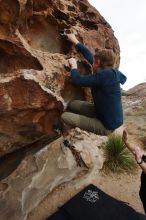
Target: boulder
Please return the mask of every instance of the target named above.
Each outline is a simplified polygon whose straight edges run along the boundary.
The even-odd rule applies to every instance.
[[[61,137],[53,142],[47,145],[39,151],[33,151],[34,149],[27,153],[17,166],[16,165],[16,163],[11,163],[10,170],[13,165],[17,167],[5,178],[1,178],[0,187],[0,207],[1,219],[5,220],[9,219],[20,220],[27,219],[27,215],[51,192],[57,187],[61,184],[68,182],[68,184],[71,182],[75,184],[77,188],[83,185],[86,185],[91,182],[94,178],[99,176],[99,170],[102,168],[104,160],[103,153],[101,147],[107,139],[107,137],[99,136],[81,130],[77,128],[72,130],[71,130],[67,137]],[[64,141],[68,140],[72,149],[64,145]],[[16,154],[12,156],[15,157],[15,161],[19,155]],[[5,169],[4,165],[2,169]]]

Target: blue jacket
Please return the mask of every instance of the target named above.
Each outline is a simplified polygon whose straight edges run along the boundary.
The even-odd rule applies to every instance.
[[[127,77],[118,70],[118,69],[107,68],[105,69],[101,69],[97,71],[93,74],[90,73],[89,75],[81,76],[78,70],[76,69],[71,70],[71,75],[73,84],[80,86],[87,87],[91,87],[96,116],[103,124],[107,129],[112,130],[116,129],[117,128],[123,124],[123,113],[121,99],[121,92],[120,83],[123,84],[126,82]],[[79,43],[76,46],[90,64],[93,64],[93,55],[88,48],[86,48],[83,44]]]

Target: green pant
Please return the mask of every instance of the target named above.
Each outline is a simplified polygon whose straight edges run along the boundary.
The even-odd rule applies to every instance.
[[[64,112],[61,117],[63,122],[68,125],[72,127],[78,127],[84,130],[95,133],[95,134],[104,135],[108,135],[113,132],[112,131],[105,128],[101,121],[95,117],[95,115],[94,104],[83,101],[75,100],[69,103],[69,106],[68,106],[71,112]]]

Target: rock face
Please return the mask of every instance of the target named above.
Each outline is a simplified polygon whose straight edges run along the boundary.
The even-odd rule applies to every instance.
[[[5,220],[9,219],[20,220],[27,219],[27,214],[40,203],[44,197],[56,187],[65,182],[73,181],[77,188],[81,184],[87,184],[92,181],[95,177],[99,175],[98,172],[102,167],[104,161],[103,156],[102,150],[100,148],[102,144],[106,141],[107,137],[102,137],[82,131],[79,129],[75,129],[70,132],[70,134],[66,137],[74,148],[73,149],[74,153],[68,148],[64,146],[63,142],[63,138],[58,139],[45,147],[44,149],[38,152],[27,155],[11,175],[4,179],[0,183],[0,207],[1,219]]]
[[[76,0],[45,0],[41,1],[33,0],[1,0],[0,3],[0,141],[0,156],[13,151],[38,138],[44,134],[55,135],[54,128],[58,127],[60,123],[60,116],[68,101],[76,98],[81,99],[86,99],[86,92],[81,88],[75,88],[71,83],[68,71],[64,66],[68,66],[67,59],[73,56],[83,61],[79,67],[83,75],[92,70],[90,66],[68,41],[60,33],[65,29],[70,29],[77,36],[80,41],[85,43],[91,50],[94,53],[96,49],[101,48],[113,49],[117,56],[116,66],[118,67],[119,63],[119,48],[118,43],[109,24],[104,19],[94,7],[93,7],[85,0],[80,1]]]

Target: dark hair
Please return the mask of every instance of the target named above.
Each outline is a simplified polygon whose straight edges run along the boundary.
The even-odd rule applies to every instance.
[[[94,57],[95,62],[97,61],[95,60],[100,60],[100,64],[101,68],[109,67],[113,67],[115,62],[116,56],[114,52],[110,49],[109,50],[105,49],[101,49],[103,50],[96,50]]]

